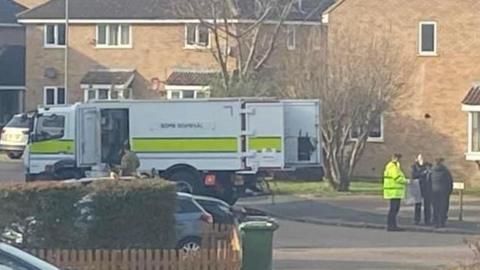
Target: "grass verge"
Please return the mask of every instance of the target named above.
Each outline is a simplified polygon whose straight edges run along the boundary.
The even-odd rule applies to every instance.
[[[350,192],[338,192],[333,189],[329,186],[327,182],[296,181],[273,181],[270,185],[272,190],[277,194],[286,195],[304,195],[327,196],[355,195],[381,195],[382,187],[380,183],[368,182],[361,182],[357,181],[351,183]]]

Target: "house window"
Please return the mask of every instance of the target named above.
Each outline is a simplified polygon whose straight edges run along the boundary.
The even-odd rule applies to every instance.
[[[422,55],[436,55],[437,53],[437,26],[436,22],[420,22],[419,27],[419,54]]]
[[[127,48],[131,47],[131,26],[127,24],[98,24],[97,27],[97,47],[112,47]]]
[[[200,99],[207,98],[210,96],[210,92],[207,90],[168,90],[167,93],[167,99]]]
[[[206,48],[210,46],[210,36],[208,28],[205,26],[197,24],[187,24],[185,29],[186,33],[185,34],[186,42],[185,46],[188,48]]]
[[[66,95],[65,88],[61,87],[45,87],[44,90],[44,104],[47,105],[59,105],[66,104]]]
[[[44,27],[44,46],[47,47],[61,47],[65,46],[66,42],[65,33],[65,24],[46,24]]]
[[[468,150],[471,152],[480,152],[480,112],[472,112],[471,115],[471,140],[470,145],[471,143],[471,149]]]
[[[289,25],[288,27],[287,25],[287,46],[288,50],[294,50],[296,47],[296,30],[294,26]]]
[[[372,142],[383,142],[384,138],[383,136],[384,132],[384,123],[383,114],[375,119],[374,120],[372,128],[368,136],[368,137],[367,141]],[[352,128],[351,135],[351,139],[355,140],[359,137],[362,132],[361,128]]]
[[[91,100],[110,100],[123,99],[127,99],[130,97],[130,93],[131,89],[121,90],[115,89],[113,90],[109,88],[93,88],[88,89],[84,89],[84,98],[85,102]]]

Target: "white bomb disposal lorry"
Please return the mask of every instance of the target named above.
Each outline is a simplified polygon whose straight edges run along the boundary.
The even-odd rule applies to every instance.
[[[79,103],[72,105],[39,108],[35,116],[34,126],[29,143],[25,152],[25,168],[27,181],[52,179],[59,180],[83,177],[107,164],[119,164],[121,147],[128,141],[132,151],[136,152],[141,162],[139,173],[147,175],[154,173],[171,180],[187,182],[193,189],[194,193],[214,195],[232,203],[239,193],[259,175],[276,170],[294,170],[300,167],[316,167],[322,170],[321,139],[319,132],[320,118],[320,104],[318,100],[222,99],[201,100],[155,101],[149,100],[109,101],[86,103]]]

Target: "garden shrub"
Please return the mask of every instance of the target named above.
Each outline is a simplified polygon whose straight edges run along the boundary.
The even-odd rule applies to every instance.
[[[85,185],[72,183],[52,182],[39,182],[22,184],[4,185],[0,186],[0,232],[14,224],[21,228],[22,241],[18,245],[23,248],[60,248],[64,249],[75,248],[91,249],[96,248],[114,249],[133,248],[153,248],[170,247],[174,245],[175,237],[175,188],[163,180],[136,180],[130,181],[108,180]]]

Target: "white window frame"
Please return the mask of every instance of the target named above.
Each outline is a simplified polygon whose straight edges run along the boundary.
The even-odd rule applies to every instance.
[[[296,48],[296,30],[295,26],[291,25],[287,25],[287,33],[286,37],[287,47],[288,50],[295,50]],[[292,35],[293,39],[293,40],[290,39],[290,35]],[[293,43],[293,44],[291,43],[292,41]]]
[[[63,105],[67,104],[68,97],[67,94],[67,90],[62,86],[46,86],[44,87],[43,96],[43,104],[51,106],[52,105]],[[48,89],[53,89],[54,91],[54,104],[47,104],[47,93],[46,95]],[[58,101],[58,89],[60,88],[64,89],[64,103],[59,104]]]
[[[131,96],[131,88],[121,89],[113,88],[109,85],[103,85],[105,86],[99,85],[95,85],[94,87],[84,88],[82,88],[84,92],[84,102],[88,102],[89,101],[88,94],[89,91],[95,91],[95,98],[90,100],[112,100],[112,95],[111,97],[112,91],[116,91],[118,94],[117,99],[113,99],[114,100],[124,100],[125,98],[125,93],[128,92],[130,98]],[[100,90],[108,90],[108,95],[107,99],[99,99],[99,94]]]
[[[480,151],[473,151],[473,114],[476,113],[480,114],[480,110],[470,110],[472,111],[468,111],[468,130],[467,135],[468,133],[467,151],[466,156],[467,160],[477,161],[480,160]],[[480,107],[477,108],[480,109]]]
[[[58,42],[59,41],[58,34],[58,29],[60,24],[44,24],[44,48],[65,48],[66,46],[65,44],[63,45],[59,45]],[[48,26],[53,26],[54,28],[54,44],[51,44],[47,43],[48,37],[47,38],[48,32]],[[64,38],[66,43],[67,43],[66,36]],[[66,34],[67,28],[66,30],[65,28],[65,36]]]
[[[183,91],[194,91],[194,95],[193,99],[198,99],[197,95],[199,91],[200,92],[204,92],[206,93],[206,97],[207,99],[210,95],[210,87],[208,86],[197,86],[193,85],[189,86],[172,85],[168,85],[164,87],[167,92],[167,99],[171,101],[173,92],[180,92],[178,100],[179,99],[184,99],[183,96]]]
[[[367,139],[367,142],[378,143],[383,143],[384,141],[384,135],[385,137],[384,131],[385,133],[384,124],[384,115],[383,113],[380,117],[380,128],[381,136],[379,137],[370,137],[370,135]],[[352,134],[350,134],[350,140],[354,141],[358,139],[353,137],[352,138]]]
[[[420,23],[419,21],[418,36],[418,54],[421,56],[437,56],[438,39],[437,32],[437,22],[433,21],[421,21]],[[427,51],[423,51],[422,48],[423,43],[422,26],[425,25],[433,25],[434,29],[434,41],[433,39],[434,45],[434,50],[433,52]]]
[[[210,30],[207,27],[208,33],[208,45],[206,46],[204,46],[199,43],[199,38],[200,34],[199,27],[202,25],[200,24],[185,24],[185,28],[184,47],[186,49],[210,49],[211,47],[212,39]],[[192,26],[194,25],[195,27],[195,44],[188,44],[188,26]]]
[[[132,25],[130,24],[124,23],[126,24],[120,23],[102,23],[100,24],[96,24],[95,29],[96,27],[96,35],[95,46],[96,48],[105,49],[128,49],[133,48]],[[118,45],[110,45],[108,44],[109,40],[110,29],[109,29],[111,25],[119,25],[118,30],[117,37]],[[122,25],[124,25],[128,26],[129,30],[129,37],[128,44],[121,44],[122,36]],[[106,26],[105,32],[105,38],[106,44],[99,44],[99,28],[102,24]]]

